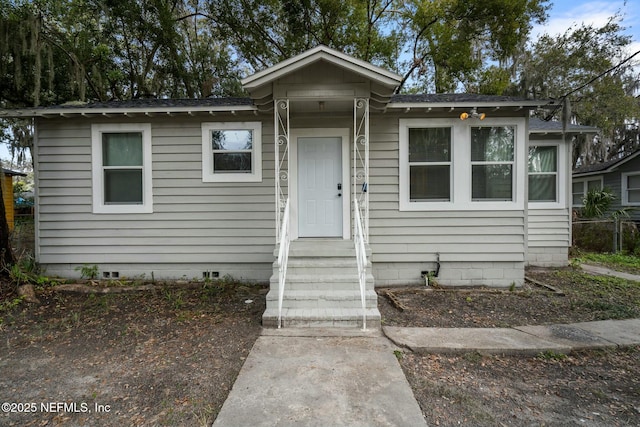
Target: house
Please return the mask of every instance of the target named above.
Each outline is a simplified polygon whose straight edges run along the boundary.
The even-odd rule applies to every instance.
[[[13,176],[26,176],[26,174],[24,173],[8,169],[2,168],[1,182],[4,207],[6,220],[10,231],[14,230],[15,224],[15,212],[14,205],[13,182]]]
[[[526,264],[566,265],[570,240],[569,143],[561,138],[535,134],[529,142],[529,111],[547,106],[548,102],[505,97],[462,94],[395,95],[401,76],[321,45],[242,80],[250,98],[172,100],[150,99],[62,106],[3,112],[7,115],[34,117],[37,131],[34,151],[37,189],[37,258],[49,274],[76,276],[78,265],[97,265],[103,277],[136,276],[210,278],[228,274],[248,280],[272,282],[263,323],[331,325],[368,320],[380,323],[373,286],[424,284],[424,275],[434,275],[442,286],[486,285],[500,287],[523,284]]]
[[[640,151],[636,151],[623,157],[592,165],[583,166],[573,171],[573,208],[579,208],[583,206],[583,199],[588,191],[594,189],[608,189],[615,197],[609,209],[611,211],[617,211],[623,209],[627,209],[630,219],[636,222],[640,222],[640,212],[638,208],[640,204]]]
[[[576,195],[576,184],[572,186],[570,174],[572,162],[572,141],[574,137],[584,134],[590,135],[598,132],[597,128],[582,125],[568,124],[565,129],[561,122],[543,120],[531,117],[529,121],[529,187],[528,191],[529,201],[528,224],[528,263],[531,265],[552,267],[567,263],[567,247],[571,245],[572,239],[571,235],[572,209],[575,205]],[[553,201],[555,196],[555,200],[562,200],[559,206]],[[554,190],[553,183],[562,183]],[[556,169],[552,166],[556,161],[558,165]],[[582,203],[582,195],[578,200]]]

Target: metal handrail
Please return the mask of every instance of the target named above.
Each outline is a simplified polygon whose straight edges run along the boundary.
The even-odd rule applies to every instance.
[[[281,226],[280,227],[280,235],[278,261],[277,259],[279,275],[278,314],[278,329],[281,329],[282,311],[283,299],[286,277],[288,261],[290,241],[290,234],[289,213],[290,207],[289,202],[289,198],[286,198],[285,207]]]
[[[364,233],[358,200],[354,198],[355,233],[354,238],[358,271],[358,275],[360,288],[361,300],[363,312],[363,330],[366,330],[366,297],[365,293],[366,287],[366,274],[367,260]]]

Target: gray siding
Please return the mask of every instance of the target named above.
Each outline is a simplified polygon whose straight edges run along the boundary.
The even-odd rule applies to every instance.
[[[609,210],[609,214],[620,209],[627,208],[631,220],[636,221],[640,221],[640,207],[622,206],[622,173],[640,172],[640,157],[636,157],[623,164],[611,172],[603,175],[603,180],[604,188],[610,190],[616,197]]]
[[[568,248],[570,245],[570,219],[568,209],[528,209],[528,247],[563,247]]]
[[[434,262],[438,253],[442,262],[465,261],[472,262],[523,262],[525,254],[525,219],[523,211],[418,211],[408,212],[399,210],[399,179],[398,118],[385,115],[374,115],[371,122],[370,223],[370,241],[373,263],[415,263]]]
[[[273,140],[272,126],[267,119],[263,127],[263,180],[259,183],[202,183],[201,120],[211,122],[213,118],[200,119],[147,120],[152,126],[153,214],[92,214],[91,133],[89,120],[42,120],[38,122],[38,144],[36,148],[38,175],[38,218],[39,262],[44,265],[61,264],[74,265],[110,263],[136,264],[167,263],[177,264],[272,263],[274,245]],[[254,121],[255,116],[215,116],[218,121]]]

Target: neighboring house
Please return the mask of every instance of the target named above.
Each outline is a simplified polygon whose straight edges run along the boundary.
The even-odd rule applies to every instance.
[[[569,168],[570,146],[560,135],[551,137],[536,133],[529,145],[530,110],[547,107],[548,102],[484,95],[393,95],[402,77],[321,45],[242,80],[250,98],[172,100],[153,99],[73,105],[3,112],[7,115],[34,117],[37,131],[35,146],[37,258],[49,274],[75,276],[79,265],[96,263],[103,277],[152,275],[156,278],[234,276],[248,280],[271,281],[264,321],[273,325],[278,313],[278,249],[291,240],[282,316],[290,324],[321,319],[335,325],[363,301],[369,319],[379,322],[373,283],[379,286],[424,283],[424,275],[437,273],[441,286],[485,285],[503,287],[523,284],[526,264],[566,265],[570,241]],[[362,233],[368,260],[364,292],[358,290],[354,239]],[[361,228],[356,225],[355,200],[361,217]]]
[[[583,206],[582,200],[588,191],[594,189],[607,189],[616,197],[608,210],[613,211],[627,209],[631,219],[640,223],[640,176],[640,151],[636,151],[624,157],[597,164],[581,167],[573,171],[573,208],[579,208]]]
[[[2,168],[1,180],[3,200],[5,211],[5,215],[10,232],[14,229],[15,225],[14,195],[13,192],[13,176],[27,176],[24,173]]]

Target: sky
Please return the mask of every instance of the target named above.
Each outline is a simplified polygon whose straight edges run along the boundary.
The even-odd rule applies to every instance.
[[[633,41],[629,48],[630,54],[640,51],[640,0],[604,0],[551,0],[552,7],[548,12],[549,18],[543,26],[536,26],[533,30],[532,37],[534,41],[539,34],[546,33],[553,35],[563,34],[571,25],[592,24],[597,27],[605,25],[610,17],[618,13],[623,17],[621,26],[626,27],[625,33],[631,36]]]
[[[552,0],[548,20],[544,25],[534,27],[532,34],[533,41],[541,34],[546,33],[553,35],[563,34],[570,26],[579,26],[583,23],[601,27],[607,22],[610,17],[618,13],[623,16],[622,26],[626,28],[625,33],[632,36],[632,42],[628,49],[630,55],[640,50],[640,0],[604,0]],[[0,147],[0,158],[7,159],[9,154],[3,143]],[[640,54],[637,58],[640,64]]]

